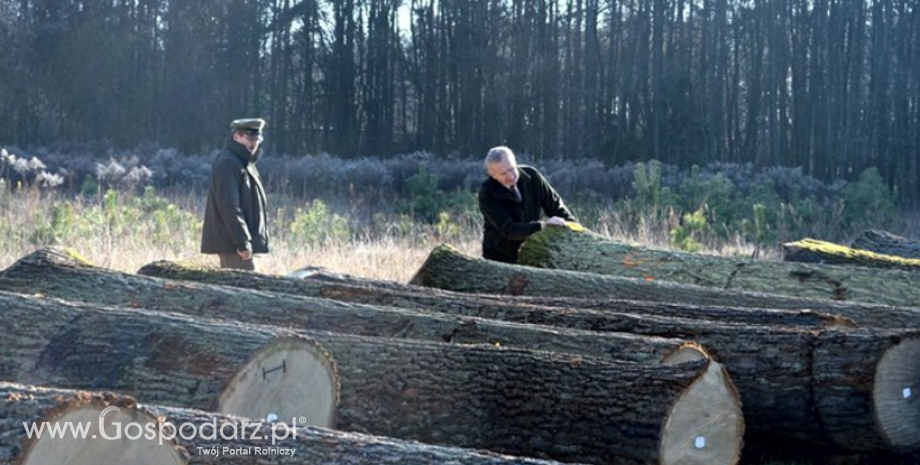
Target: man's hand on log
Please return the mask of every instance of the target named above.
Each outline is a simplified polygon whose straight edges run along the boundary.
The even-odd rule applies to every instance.
[[[544,225],[563,227],[566,225],[566,220],[560,217],[554,216],[545,221]]]

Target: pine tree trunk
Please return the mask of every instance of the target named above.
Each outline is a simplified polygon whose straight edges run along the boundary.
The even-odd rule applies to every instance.
[[[499,452],[571,462],[606,463],[614,456],[628,464],[734,464],[738,460],[743,423],[736,392],[722,366],[706,359],[673,365],[618,363],[582,356],[504,349],[486,345],[463,345],[364,337],[331,333],[311,333],[334,360],[341,392],[334,425],[338,429],[453,446],[484,448]],[[142,401],[188,406],[182,401],[208,389],[215,370],[238,370],[238,362],[218,359],[212,345],[247,346],[247,340],[264,338],[269,330],[239,323],[230,324],[195,321],[173,314],[91,307],[6,294],[0,297],[0,306],[11,323],[10,336],[0,340],[0,378],[22,382],[121,391]],[[245,398],[282,396],[291,386],[280,392],[265,392],[291,378],[309,380],[311,373],[298,365],[296,356],[282,360],[283,371],[265,363],[235,378],[238,384],[225,387],[225,395],[254,378],[262,388],[251,390]],[[313,394],[308,388],[283,401],[280,411],[264,407],[263,414],[243,414],[250,418],[264,418],[270,411],[280,418],[299,417],[298,408],[311,404],[313,398],[299,404],[296,398]],[[182,379],[171,378],[192,363],[198,370]],[[705,437],[709,447],[686,447],[700,437]]]
[[[799,241],[783,244],[784,256],[784,261],[789,262],[816,263],[823,264],[846,265],[874,268],[898,269],[908,271],[920,271],[920,259],[910,259],[852,248],[828,242],[805,238]]]
[[[267,423],[196,410],[137,404],[133,398],[114,394],[39,387],[0,382],[0,457],[0,463],[27,465],[66,463],[70,465],[119,465],[127,463],[145,465],[189,464],[196,465],[214,464],[216,460],[225,465],[255,465],[268,463],[286,465],[551,465],[558,463],[517,457],[503,456],[465,449],[434,446],[393,439],[298,426],[294,427],[291,419],[279,419],[284,425],[274,429]],[[50,427],[55,423],[64,425],[66,421],[78,421],[89,426],[85,439],[77,440],[50,437],[46,429],[40,438],[34,435],[30,440],[23,424]],[[139,439],[104,439],[118,436],[136,438],[139,433],[130,423],[151,427]],[[104,432],[99,429],[99,416],[107,406],[119,409],[105,414]]]
[[[601,274],[666,281],[727,289],[736,289],[796,296],[895,305],[913,306],[920,303],[920,275],[901,270],[888,270],[813,264],[784,263],[736,259],[699,254],[649,249],[627,245],[590,232],[578,232],[563,228],[551,228],[529,237],[521,248],[519,259],[520,264],[553,269],[583,271]]]
[[[422,307],[417,311],[388,307],[348,304],[325,299],[251,291],[242,288],[175,281],[121,273],[78,262],[59,251],[44,249],[26,256],[0,274],[0,290],[35,293],[74,301],[119,306],[143,307],[153,310],[176,312],[198,317],[234,319],[245,322],[303,329],[331,331],[371,336],[405,338],[443,342],[499,344],[505,346],[599,356],[637,362],[657,362],[680,350],[693,350],[681,340],[646,337],[626,334],[522,325],[469,316],[443,314]],[[242,275],[259,278],[254,272]]]
[[[883,231],[873,230],[867,230],[852,242],[851,247],[855,249],[859,249],[876,253],[895,256],[912,259],[920,259],[920,242],[915,241]]]

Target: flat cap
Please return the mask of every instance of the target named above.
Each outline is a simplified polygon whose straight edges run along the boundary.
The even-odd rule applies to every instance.
[[[260,118],[247,118],[245,119],[238,119],[231,122],[230,126],[232,130],[244,131],[253,135],[260,135],[266,124],[265,120]]]

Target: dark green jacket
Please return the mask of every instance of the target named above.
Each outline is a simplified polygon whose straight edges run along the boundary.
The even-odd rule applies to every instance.
[[[490,177],[483,182],[478,193],[479,208],[484,217],[484,224],[482,249],[484,258],[501,262],[516,263],[520,246],[528,236],[542,229],[541,212],[547,217],[558,216],[570,221],[576,221],[559,196],[538,170],[530,166],[518,165],[519,177],[517,186],[521,194],[521,202],[517,201],[512,191]]]
[[[243,145],[231,140],[216,158],[212,166],[201,243],[201,253],[232,253],[249,249],[254,253],[267,253],[269,238],[266,217],[266,197],[255,163],[259,156],[259,152],[251,156]]]

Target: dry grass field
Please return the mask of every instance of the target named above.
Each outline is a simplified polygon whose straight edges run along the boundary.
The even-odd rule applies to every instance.
[[[93,199],[63,195],[34,188],[15,192],[0,190],[0,234],[5,240],[0,252],[0,269],[7,267],[21,257],[43,246],[53,245],[72,248],[94,264],[131,273],[151,261],[170,260],[217,266],[217,257],[198,253],[203,209],[203,195],[184,193],[128,195],[112,191]],[[435,246],[445,242],[474,257],[480,254],[481,225],[477,213],[472,211],[456,218],[444,217],[436,224],[427,224],[402,215],[378,213],[359,219],[344,213],[337,213],[320,201],[309,202],[288,198],[272,198],[270,207],[271,253],[257,256],[257,264],[263,272],[283,274],[305,266],[315,266],[356,276],[405,282],[409,280]],[[628,228],[615,211],[601,211],[587,227],[615,239],[670,248],[667,225],[650,219]],[[704,253],[750,255],[756,247],[740,240],[704,249]],[[767,259],[776,258],[779,245],[775,249],[762,251],[760,256]]]

